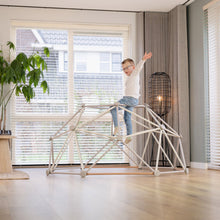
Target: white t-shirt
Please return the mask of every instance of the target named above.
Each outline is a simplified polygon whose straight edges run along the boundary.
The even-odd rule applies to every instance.
[[[140,91],[139,79],[139,75],[142,69],[145,62],[146,61],[142,60],[141,59],[133,71],[130,76],[126,76],[125,82],[124,93],[125,96],[129,96],[133,97],[137,99],[139,98],[140,94],[139,89]]]

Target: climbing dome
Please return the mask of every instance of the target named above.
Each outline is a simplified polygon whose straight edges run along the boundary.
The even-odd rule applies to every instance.
[[[186,166],[182,143],[180,135],[160,117],[150,109],[148,105],[139,105],[135,108],[143,108],[145,112],[146,117],[143,117],[134,112],[127,110],[124,105],[118,103],[110,105],[82,105],[76,113],[50,138],[51,145],[50,152],[49,165],[47,171],[46,170],[47,175],[52,174],[75,174],[85,178],[88,175],[153,175],[158,176],[161,174],[184,172],[182,173],[188,173],[188,169]],[[113,108],[116,108],[118,116],[118,120],[120,120],[120,111],[126,111],[131,113],[133,122],[137,124],[143,129],[130,135],[125,135],[121,134],[119,126],[119,132],[113,136],[113,132],[106,134],[99,130],[95,130],[88,129],[88,125],[93,124],[109,114]],[[115,148],[119,149],[135,166],[129,166],[135,171],[129,172],[94,172],[95,168],[99,168],[104,166],[98,166],[101,159],[109,152]],[[104,145],[88,159],[84,160],[82,156],[80,142],[78,139],[81,133],[85,139],[89,135],[104,138],[106,141]],[[81,166],[77,167],[74,166],[73,170],[67,172],[63,169],[59,170],[60,162],[68,147],[69,143],[75,141],[75,147],[77,151]],[[140,155],[132,148],[132,143],[126,144],[125,140],[128,136],[133,138],[144,134],[146,142]],[[154,167],[149,165],[144,158],[147,153],[150,150],[151,140],[155,141],[154,148],[156,147],[156,159]],[[93,109],[99,109],[98,113],[94,116],[85,121],[85,111],[92,108]],[[54,154],[54,141],[58,139],[64,140],[63,143],[58,146],[58,153]],[[165,158],[169,166],[165,168],[159,166],[159,162],[161,155]],[[162,139],[166,139],[166,148],[169,148],[169,152],[172,152],[172,160],[162,144]],[[64,129],[68,126],[68,130]]]

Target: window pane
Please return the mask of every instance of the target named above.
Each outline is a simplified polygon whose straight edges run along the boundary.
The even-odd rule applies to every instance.
[[[74,61],[75,69],[74,67],[75,71],[83,72],[81,71],[87,71],[87,53],[83,52],[75,52],[74,57]]]
[[[28,55],[32,54],[34,50],[35,51],[39,51],[40,55],[44,58],[48,66],[48,70],[44,74],[49,86],[50,94],[43,94],[42,88],[38,87],[36,90],[35,97],[30,104],[27,104],[23,96],[16,97],[15,105],[16,109],[16,114],[23,113],[29,114],[50,113],[68,113],[68,73],[65,69],[68,64],[67,56],[68,58],[67,43],[68,35],[66,31],[49,30],[25,29],[17,29],[16,34],[17,38],[16,43],[16,53],[23,52]],[[44,45],[48,45],[50,52],[50,56],[48,59],[43,53],[43,49]]]
[[[100,61],[103,62],[109,62],[110,60],[110,53],[101,52],[100,55]]]
[[[83,161],[87,161],[95,155],[99,149],[100,149],[106,144],[108,140],[105,138],[92,135],[86,135],[83,133],[78,133],[78,136],[77,136]],[[98,122],[94,122],[91,124],[85,127],[85,130],[103,134],[104,135],[110,135],[111,131],[111,122],[107,121],[100,121]],[[121,153],[121,150],[116,147],[115,147],[105,155],[99,162],[104,163],[115,163],[119,162],[120,163],[124,161],[125,160],[124,156],[125,157],[123,153]],[[74,147],[74,161],[78,163],[80,162],[79,159],[77,149],[78,148]],[[98,157],[96,157],[90,162],[94,162],[96,161]],[[121,142],[121,147],[122,149],[123,145]],[[102,151],[103,152],[97,156],[99,156],[104,152]]]
[[[50,144],[49,138],[56,133],[58,129],[62,126],[62,122],[52,122],[38,121],[34,122],[26,121],[22,121],[16,122],[15,129],[16,138],[15,141],[15,152],[13,160],[14,164],[48,164],[49,160]],[[65,140],[65,136],[63,136],[59,139],[54,139],[54,155],[56,159],[56,157],[63,144]],[[68,154],[68,148],[62,157],[60,163],[66,163],[69,161]]]
[[[100,72],[109,72],[110,70],[110,53],[106,53],[102,52],[104,53],[100,53]]]
[[[123,85],[123,76],[119,68],[118,72],[114,71],[114,73],[110,71],[109,65],[110,61],[110,54],[114,51],[119,51],[116,53],[114,53],[114,61],[116,65],[121,62],[121,60],[123,49],[123,41],[121,37],[117,37],[95,36],[76,35],[73,40],[74,44],[74,54],[75,60],[80,60],[83,52],[85,61],[87,64],[87,71],[78,71],[75,68],[74,77],[74,96],[75,109],[76,109],[83,104],[91,104],[96,105],[105,104],[109,104],[113,103],[122,97]],[[87,110],[86,113],[89,116],[93,115],[99,112],[99,110]]]
[[[121,67],[122,55],[121,53],[112,53],[112,72],[119,72],[121,71]]]

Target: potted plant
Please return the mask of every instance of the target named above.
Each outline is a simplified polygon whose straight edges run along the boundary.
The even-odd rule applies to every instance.
[[[44,80],[44,75],[43,71],[48,69],[45,60],[40,56],[38,52],[34,52],[31,56],[27,56],[23,53],[19,53],[14,59],[10,61],[10,57],[11,52],[15,50],[15,47],[13,43],[9,41],[7,45],[9,49],[9,57],[8,61],[4,56],[2,50],[0,50],[0,114],[1,112],[0,119],[0,134],[11,134],[11,132],[6,130],[6,114],[7,106],[14,92],[16,96],[23,95],[28,103],[35,95],[35,89],[39,84],[42,88],[44,93],[47,92],[49,93],[49,88],[46,80]],[[48,48],[44,48],[44,53],[48,58],[49,52]]]

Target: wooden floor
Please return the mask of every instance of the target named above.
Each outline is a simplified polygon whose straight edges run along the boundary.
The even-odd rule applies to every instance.
[[[20,170],[27,172],[30,176],[30,180],[0,180],[0,220],[45,220],[111,220],[172,220],[215,220],[220,219],[220,171],[191,169],[188,175],[183,173],[175,174],[163,174],[158,177],[152,176],[135,176],[131,175],[127,176],[112,175],[106,176],[87,176],[85,179],[75,175],[57,174],[46,176],[46,168],[28,168]]]

